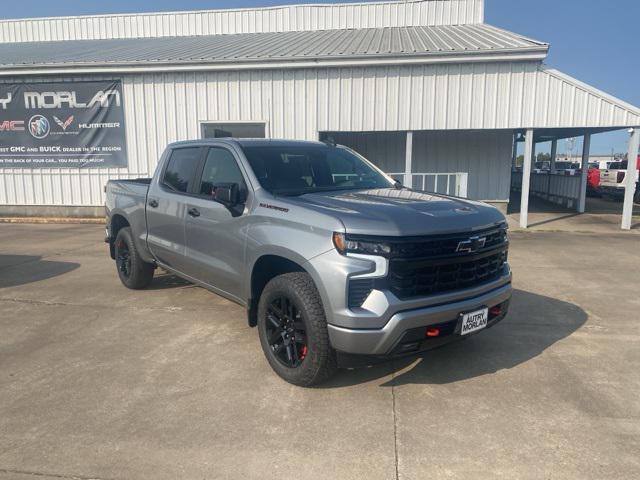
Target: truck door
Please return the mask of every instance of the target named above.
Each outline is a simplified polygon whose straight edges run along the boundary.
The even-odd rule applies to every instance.
[[[247,223],[247,216],[243,213],[248,193],[247,183],[236,158],[232,151],[222,146],[208,147],[192,194],[187,203],[186,230],[186,254],[188,266],[185,273],[234,298],[242,300],[243,284],[245,268],[245,243]],[[234,183],[238,185],[243,205],[231,209],[213,199],[213,193],[217,184],[225,184]]]
[[[171,151],[156,181],[152,182],[147,198],[147,240],[150,250],[160,262],[182,273],[185,266],[185,218],[189,199],[188,195],[193,185],[203,151],[203,147],[179,147]]]

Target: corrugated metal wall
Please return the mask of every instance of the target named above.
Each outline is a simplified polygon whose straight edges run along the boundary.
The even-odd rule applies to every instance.
[[[436,132],[415,132],[413,142],[413,171],[423,173],[435,172],[442,173],[468,172],[468,198],[475,199],[505,201],[509,200],[510,188],[511,161],[513,140],[513,131],[438,131]]]
[[[319,131],[385,131],[430,130],[507,129],[531,127],[603,127],[640,125],[640,115],[623,108],[607,96],[587,89],[534,63],[523,63],[407,66],[255,71],[151,74],[122,76],[129,159],[129,169],[104,170],[0,169],[0,205],[102,205],[102,186],[107,178],[146,176],[152,173],[161,150],[172,141],[199,137],[199,121],[266,121],[270,137],[279,138],[317,139]],[[1,80],[8,83],[26,81],[22,78]],[[97,77],[77,77],[84,80]]]
[[[475,199],[505,201],[509,200],[513,132],[509,130],[499,131],[423,131],[414,133],[412,169],[413,173],[446,173],[465,172],[469,173],[468,184],[468,198]],[[331,132],[336,142],[349,146],[374,162],[388,173],[402,173],[405,169],[406,132],[351,132],[347,133]]]
[[[183,12],[67,17],[20,20],[6,20],[0,22],[0,42],[19,42],[86,39],[126,38],[268,32],[420,25],[451,25],[483,22],[484,0],[425,0],[415,1],[380,2],[325,5],[296,5],[256,9],[219,10]]]
[[[338,143],[352,148],[368,159],[373,162],[384,171],[388,173],[400,173],[405,171],[406,132],[331,132],[330,134],[334,139]]]

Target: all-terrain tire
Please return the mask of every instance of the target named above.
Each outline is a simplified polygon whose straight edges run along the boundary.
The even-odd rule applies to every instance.
[[[121,281],[127,288],[134,289],[142,289],[147,287],[152,281],[155,269],[154,265],[146,262],[140,257],[133,240],[133,236],[130,227],[126,227],[119,230],[115,242],[115,252],[117,272]]]
[[[305,272],[295,272],[279,275],[268,282],[263,291],[259,300],[258,311],[258,328],[260,340],[264,353],[272,369],[282,378],[288,382],[297,386],[308,387],[320,384],[330,378],[337,371],[337,354],[330,344],[325,313],[319,293],[311,277]],[[305,355],[300,364],[294,367],[286,366],[277,356],[269,342],[267,330],[267,311],[272,302],[283,297],[287,298],[299,313],[299,320],[303,322],[306,336]]]

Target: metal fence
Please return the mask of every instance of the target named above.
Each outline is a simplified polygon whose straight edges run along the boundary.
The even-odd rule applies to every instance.
[[[530,194],[561,205],[571,208],[575,206],[580,197],[581,177],[579,174],[575,175],[571,175],[563,173],[540,173],[532,172],[530,182]],[[521,191],[522,185],[522,172],[512,172],[512,178],[511,189]]]
[[[412,188],[419,190],[467,198],[468,176],[468,172],[456,172],[454,173],[414,173],[410,174],[410,182],[405,181],[406,177],[405,173],[390,173],[389,175],[393,178]]]

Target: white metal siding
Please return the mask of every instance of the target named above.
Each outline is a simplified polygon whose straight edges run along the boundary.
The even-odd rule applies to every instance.
[[[201,35],[357,28],[428,25],[450,25],[482,23],[484,14],[484,0],[424,0],[420,1],[408,1],[315,5],[293,5],[267,8],[136,14],[67,17],[35,19],[5,20],[0,22],[0,42],[23,42],[61,40],[125,38]]]
[[[317,139],[319,131],[387,131],[426,130],[508,129],[555,127],[615,127],[640,126],[640,116],[621,102],[558,73],[546,70],[537,63],[516,63],[342,68],[123,75],[123,88],[129,160],[129,169],[10,169],[0,170],[0,205],[102,205],[102,187],[108,178],[146,176],[152,174],[161,150],[171,141],[198,138],[200,121],[266,121],[269,136],[276,138]],[[470,175],[470,195],[483,195],[481,190],[473,190],[474,175]],[[22,79],[2,79],[8,83],[26,81]],[[73,79],[113,78],[89,76]],[[50,78],[51,81],[64,81],[70,78]]]
[[[433,132],[415,132],[413,143],[413,172],[437,173],[468,172],[468,198],[474,199],[506,201],[509,199],[511,172],[512,143],[513,135],[511,131],[437,131]]]
[[[330,134],[338,144],[345,145],[353,149],[374,163],[387,173],[401,172],[405,171],[406,132],[336,132]]]

